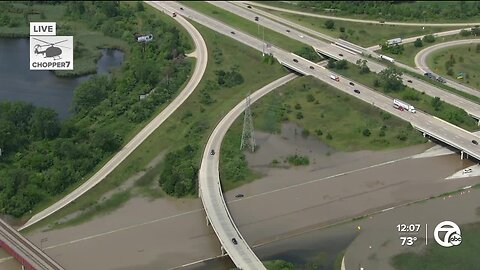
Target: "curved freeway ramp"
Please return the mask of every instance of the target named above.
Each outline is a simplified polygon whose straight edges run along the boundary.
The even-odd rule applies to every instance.
[[[434,51],[443,49],[448,47],[462,45],[480,43],[480,39],[466,39],[462,40],[458,40],[447,42],[437,44],[426,48],[417,53],[415,57],[415,66],[423,72],[430,72],[435,74],[428,66],[426,61],[428,56]],[[467,86],[451,80],[445,78],[447,85],[465,92],[475,96],[480,96],[479,90]]]
[[[224,249],[238,268],[245,270],[260,270],[265,268],[262,263],[254,253],[240,233],[231,216],[224,199],[221,187],[219,175],[219,161],[220,147],[224,136],[229,128],[235,120],[244,110],[244,101],[242,101],[231,110],[221,121],[213,131],[206,145],[203,155],[199,176],[199,193],[205,209],[208,218]],[[251,95],[251,101],[252,103],[276,88],[297,77],[295,74],[289,74],[265,86]],[[212,148],[217,153],[214,155],[209,155]],[[232,238],[236,239],[237,245],[232,242]]]
[[[207,66],[208,53],[206,45],[200,33],[185,19],[180,16],[173,18],[184,27],[191,36],[195,44],[195,50],[193,54],[197,59],[195,69],[189,81],[185,87],[173,101],[159,114],[149,123],[126,145],[116,154],[98,171],[89,179],[76,189],[52,205],[35,215],[22,226],[19,230],[24,229],[38,222],[59,210],[78,198],[103,180],[119,165],[146,139],[187,99],[197,86],[202,78]],[[171,12],[160,7],[154,2],[146,2],[150,5],[170,15]]]

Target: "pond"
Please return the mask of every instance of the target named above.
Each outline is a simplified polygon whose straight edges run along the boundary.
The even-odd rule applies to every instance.
[[[0,101],[21,101],[30,102],[39,107],[46,107],[54,109],[58,113],[60,118],[64,118],[70,114],[69,110],[72,104],[73,92],[77,85],[81,82],[88,79],[91,75],[84,76],[73,78],[61,78],[56,76],[50,71],[29,71],[29,39],[4,39],[0,38]],[[104,74],[113,68],[121,65],[124,58],[124,53],[118,50],[108,49],[101,49],[102,56],[97,62],[97,73]]]

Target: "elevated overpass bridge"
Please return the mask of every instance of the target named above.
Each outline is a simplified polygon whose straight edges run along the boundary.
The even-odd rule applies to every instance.
[[[21,263],[23,269],[34,270],[63,270],[64,268],[41,250],[29,241],[16,230],[2,220],[0,218],[0,246],[9,253]]]

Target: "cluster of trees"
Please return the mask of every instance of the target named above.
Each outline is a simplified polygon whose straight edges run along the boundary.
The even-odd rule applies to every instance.
[[[358,59],[356,62],[357,66],[358,65],[360,75],[361,74],[365,74],[370,73],[370,70],[368,66],[367,65],[367,60],[363,59],[362,61],[362,59]]]
[[[159,184],[166,193],[170,195],[179,197],[196,193],[197,187],[196,181],[197,179],[199,169],[196,161],[193,157],[197,156],[198,149],[198,145],[190,144],[181,149],[171,152],[166,155],[164,167],[159,179]]]
[[[309,159],[308,156],[304,156],[296,154],[295,154],[287,157],[288,164],[289,163],[295,166],[306,165],[310,164],[309,163]]]
[[[382,83],[379,84],[382,85],[385,92],[392,92],[390,91],[398,92],[405,89],[405,85],[403,84],[401,76],[403,75],[403,73],[395,68],[396,67],[387,67],[389,68],[383,70],[379,73]]]
[[[341,15],[345,16],[352,15],[363,15],[380,20],[392,20],[399,21],[418,20],[421,18],[427,20],[453,20],[451,19],[461,20],[478,17],[480,13],[480,3],[475,1],[468,1],[420,2],[411,3],[410,1],[405,2],[399,1],[299,1],[298,6],[315,10],[323,13],[327,11],[336,13],[336,15]]]
[[[380,44],[381,50],[385,52],[390,52],[388,53],[399,55],[397,54],[402,54],[404,51],[404,45],[402,44],[389,45],[386,43],[382,44]]]
[[[234,66],[228,71],[219,70],[214,73],[217,75],[217,81],[218,85],[223,86],[229,88],[243,83],[244,79],[242,75],[238,72],[238,66]]]
[[[184,51],[190,47],[174,26],[166,23],[144,11],[135,12],[128,3],[110,2],[71,2],[59,3],[66,6],[65,21],[76,21],[87,24],[91,30],[104,30],[105,35],[121,39],[129,44],[128,56],[120,72],[120,76],[95,76],[79,85],[74,92],[72,117],[60,121],[56,113],[50,109],[36,108],[29,104],[18,102],[6,102],[0,104],[0,146],[2,153],[0,160],[0,212],[18,217],[29,211],[38,203],[60,193],[92,172],[99,163],[119,149],[129,131],[139,123],[151,117],[158,107],[172,99],[175,94],[188,77],[192,66],[184,60]],[[157,37],[144,48],[133,39],[133,33],[137,32],[150,33]],[[184,190],[190,190],[190,186],[184,181]],[[147,98],[139,100],[141,94],[149,94]],[[111,28],[104,28],[105,23]],[[174,188],[181,191],[181,187]]]
[[[344,59],[337,61],[333,59],[329,59],[328,64],[327,62],[327,67],[331,69],[336,69],[340,70],[344,69],[348,69],[348,62]]]

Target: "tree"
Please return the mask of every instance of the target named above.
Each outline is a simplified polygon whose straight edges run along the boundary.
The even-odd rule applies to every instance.
[[[144,11],[144,7],[142,2],[141,1],[137,1],[136,5],[137,11],[141,12]]]
[[[421,39],[419,38],[417,38],[414,43],[414,46],[417,47],[423,47],[423,43]]]
[[[43,139],[50,139],[55,138],[58,134],[60,130],[60,125],[59,120],[57,114],[54,110],[46,108],[37,108],[33,114],[30,123],[31,123],[32,133],[37,137]]]
[[[343,33],[345,32],[345,26],[344,28],[343,26],[339,28],[339,31]]]
[[[436,98],[432,99],[431,104],[435,111],[440,111],[442,107],[443,103],[439,97],[434,97]]]
[[[366,74],[370,72],[370,70],[368,66],[367,65],[367,60],[364,59],[362,60],[359,59],[357,62],[358,65],[359,63],[359,73],[362,74]]]
[[[326,20],[325,23],[325,27],[328,29],[333,29],[335,24],[334,21],[329,19],[330,20]]]
[[[398,70],[394,67],[389,67],[386,69],[382,70],[379,74],[384,83],[383,87],[385,91],[398,91],[403,90],[405,86],[403,84],[401,76],[404,74]]]
[[[371,135],[371,131],[367,128],[362,131],[363,136],[366,136],[367,137]]]
[[[472,34],[472,33],[473,32],[463,29],[460,31],[460,35],[463,36],[468,36]]]
[[[344,59],[337,61],[335,65],[336,69],[347,69],[348,67],[348,62]]]
[[[428,43],[432,43],[435,42],[435,37],[431,34],[427,35],[426,34],[423,38],[423,41]]]
[[[332,69],[336,67],[336,63],[334,59],[332,59],[332,58],[328,60],[327,67],[328,68]]]
[[[298,50],[294,52],[296,54],[313,62],[317,62],[321,60],[320,56],[319,56],[311,46],[303,46]]]
[[[471,29],[471,34],[475,36],[479,36],[480,34],[480,27],[476,26]]]

